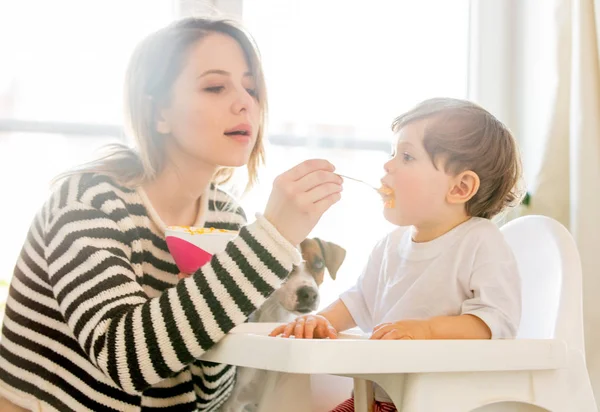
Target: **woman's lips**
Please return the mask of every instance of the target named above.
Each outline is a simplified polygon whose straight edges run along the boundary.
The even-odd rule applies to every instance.
[[[226,136],[235,141],[240,143],[247,144],[251,142],[252,138],[250,135],[236,134],[232,135],[226,135]]]
[[[226,136],[240,143],[246,144],[250,143],[253,139],[253,130],[252,126],[248,123],[242,123],[229,129],[224,132],[225,136]]]

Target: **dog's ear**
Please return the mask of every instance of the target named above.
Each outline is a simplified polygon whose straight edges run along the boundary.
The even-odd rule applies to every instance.
[[[316,241],[320,243],[322,247],[324,252],[324,256],[325,264],[330,275],[333,280],[335,280],[337,272],[342,264],[345,258],[346,254],[346,250],[340,246],[332,242],[324,241],[315,237]]]

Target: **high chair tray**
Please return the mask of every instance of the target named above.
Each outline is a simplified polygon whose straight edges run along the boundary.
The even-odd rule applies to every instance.
[[[564,342],[557,340],[420,340],[369,341],[366,336],[343,332],[338,339],[287,339],[267,336],[280,323],[246,323],[235,328],[223,339],[203,356],[202,360],[281,372],[307,374],[387,374],[394,373],[501,371],[558,369],[566,366],[567,350]]]

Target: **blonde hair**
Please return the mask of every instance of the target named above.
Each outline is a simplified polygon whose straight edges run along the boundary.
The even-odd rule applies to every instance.
[[[164,139],[156,130],[156,113],[158,106],[167,104],[170,98],[172,86],[183,68],[190,49],[199,40],[212,33],[221,33],[229,36],[238,42],[243,51],[256,84],[256,94],[260,109],[260,122],[257,139],[247,164],[248,174],[247,190],[253,186],[257,180],[259,167],[264,163],[264,125],[267,113],[267,102],[266,89],[259,51],[251,35],[240,25],[234,21],[226,19],[189,17],[177,21],[151,34],[139,43],[130,59],[125,79],[124,102],[125,127],[127,134],[134,138],[137,147],[131,148],[123,144],[113,144],[105,147],[106,155],[77,167],[58,176],[56,180],[75,174],[88,173],[98,173],[108,175],[118,182],[127,186],[136,186],[154,179],[162,171],[165,162]],[[234,168],[219,168],[213,177],[213,183],[219,185],[230,181],[233,176]]]
[[[411,123],[422,120],[428,121],[425,127],[423,145],[436,169],[437,161],[441,159],[445,172],[455,175],[467,170],[477,173],[480,180],[480,186],[477,192],[466,204],[467,215],[491,219],[508,207],[517,205],[521,200],[523,192],[520,186],[522,175],[521,159],[515,139],[505,125],[483,108],[469,101],[449,98],[435,98],[424,101],[409,111],[397,117],[392,124],[392,131],[397,132],[403,127]]]

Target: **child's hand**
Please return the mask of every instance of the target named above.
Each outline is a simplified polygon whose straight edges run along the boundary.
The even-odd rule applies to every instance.
[[[280,335],[285,338],[289,337],[293,335],[298,339],[326,338],[335,339],[337,338],[337,332],[328,319],[320,315],[305,315],[297,318],[286,325],[279,326],[270,333],[269,336],[276,336]]]
[[[406,320],[397,322],[381,324],[375,327],[372,335],[369,339],[373,340],[413,340],[432,339],[432,333],[431,331],[430,322],[426,320]]]

